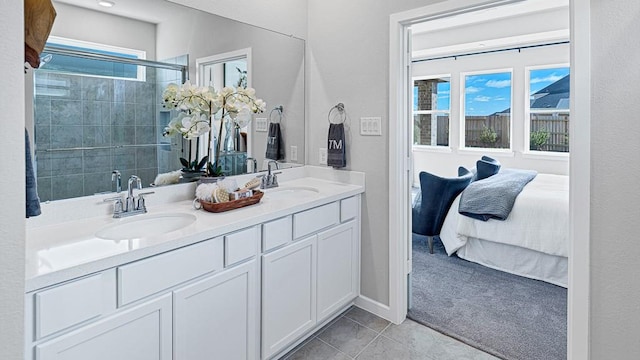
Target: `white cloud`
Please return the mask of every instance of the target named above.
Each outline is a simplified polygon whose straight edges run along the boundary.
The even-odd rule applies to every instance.
[[[468,76],[467,76],[465,81],[468,83],[472,83],[485,82],[486,80],[486,78],[474,75],[470,75]]]
[[[474,101],[483,102],[487,102],[491,100],[491,98],[487,96],[476,96],[474,99]]]
[[[505,100],[506,100],[506,98],[501,96],[497,96],[492,99],[498,101]]]
[[[490,80],[485,83],[485,84],[487,87],[498,88],[502,88],[507,87],[511,85],[511,80]]]
[[[540,83],[550,83],[555,82],[564,77],[556,74],[557,73],[553,73],[545,77],[539,78],[541,77],[533,78],[530,81],[531,84]]]
[[[468,86],[470,87],[466,87],[465,91],[470,94],[473,93],[481,92],[482,88],[477,88],[479,87]]]
[[[448,90],[445,90],[438,92],[438,94],[450,94],[450,91]]]

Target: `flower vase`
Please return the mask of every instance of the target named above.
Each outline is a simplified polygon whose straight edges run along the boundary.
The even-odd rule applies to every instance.
[[[225,123],[225,130],[226,130],[224,142],[224,146],[223,148],[224,152],[233,152],[237,149],[235,149],[235,144],[234,135],[232,131],[234,127],[232,123],[232,122],[229,121]]]
[[[236,126],[234,126],[234,133],[233,135],[235,147],[235,151],[239,152],[241,151],[245,151],[242,140],[241,131],[240,127]]]

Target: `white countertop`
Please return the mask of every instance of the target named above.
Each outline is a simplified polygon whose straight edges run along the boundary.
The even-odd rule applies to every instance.
[[[175,190],[182,193],[177,200],[175,195],[156,194],[159,198],[147,197],[148,214],[114,220],[101,203],[101,198],[69,201],[51,205],[46,204],[43,212],[49,211],[55,220],[42,219],[27,226],[26,267],[26,291],[28,292],[114,267],[221,235],[364,192],[364,175],[360,173],[305,166],[300,168],[285,170],[280,177],[280,188],[295,187],[313,187],[319,192],[301,197],[270,198],[270,194],[274,189],[267,189],[260,203],[242,208],[221,213],[210,213],[203,210],[195,210],[192,205],[194,185]],[[101,239],[95,236],[95,232],[105,226],[134,219],[168,213],[185,213],[195,215],[197,221],[185,227],[156,237],[117,241]],[[60,213],[76,211],[79,219],[66,219]],[[100,207],[99,215],[87,217],[86,213],[91,213],[90,207]],[[170,191],[170,187],[156,192],[163,193]],[[245,181],[247,174],[238,181]]]

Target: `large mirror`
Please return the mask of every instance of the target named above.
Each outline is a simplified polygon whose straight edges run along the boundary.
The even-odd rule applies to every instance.
[[[162,135],[164,128],[176,114],[162,106],[162,92],[169,83],[181,83],[188,78],[191,83],[227,85],[245,80],[267,104],[265,113],[253,115],[251,121],[226,149],[227,173],[232,174],[247,171],[258,171],[265,169],[269,123],[279,121],[285,158],[278,161],[282,167],[304,164],[304,41],[299,39],[172,3],[164,0],[114,0],[112,8],[103,8],[94,0],[61,0],[53,2],[58,14],[50,38],[50,53],[45,53],[40,69],[34,70],[33,121],[34,142],[39,196],[42,201],[63,199],[116,190],[112,175],[114,170],[119,171],[126,188],[126,179],[134,174],[142,178],[144,186],[152,184],[158,175],[178,170],[182,167],[179,158],[193,157],[196,149],[207,149],[205,145],[176,136],[168,138]],[[106,57],[119,56],[134,59],[128,63],[73,56],[83,50]],[[226,54],[249,54],[238,58],[225,58]],[[209,71],[210,78],[205,80],[201,71]]]

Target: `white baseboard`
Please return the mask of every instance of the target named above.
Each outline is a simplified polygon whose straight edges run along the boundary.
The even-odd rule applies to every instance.
[[[367,297],[361,294],[355,301],[355,305],[360,308],[374,314],[391,322],[394,322],[391,310],[389,306],[376,301]]]

